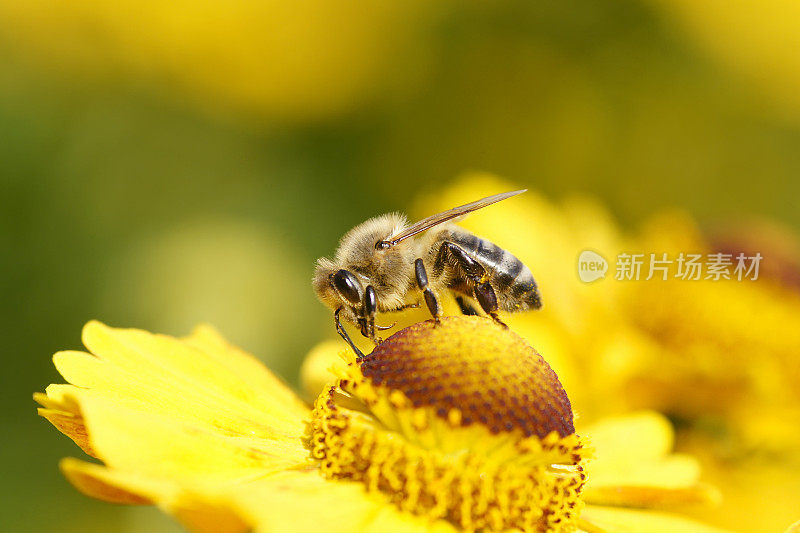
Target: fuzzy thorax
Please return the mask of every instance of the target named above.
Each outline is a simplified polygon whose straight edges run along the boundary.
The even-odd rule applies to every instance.
[[[585,480],[583,468],[584,451],[579,437],[575,434],[570,402],[550,366],[518,336],[487,319],[475,317],[450,317],[435,326],[432,321],[417,324],[395,334],[362,359],[351,361],[336,385],[322,392],[315,405],[310,442],[313,456],[320,461],[322,472],[330,478],[361,481],[368,490],[382,493],[401,509],[435,519],[447,519],[465,531],[519,529],[525,531],[572,531],[580,509],[579,495]]]

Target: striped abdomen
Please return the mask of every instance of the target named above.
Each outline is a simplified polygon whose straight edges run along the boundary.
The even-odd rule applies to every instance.
[[[486,239],[482,239],[467,231],[454,227],[447,232],[446,239],[464,249],[468,254],[485,268],[489,276],[489,281],[496,294],[499,306],[502,310],[512,312],[540,308],[542,304],[537,285],[529,268],[520,260],[512,254]],[[470,286],[459,285],[457,280],[452,288],[472,297]]]

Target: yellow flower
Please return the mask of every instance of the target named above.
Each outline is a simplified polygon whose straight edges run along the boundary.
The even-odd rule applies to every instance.
[[[388,339],[362,360],[347,359],[334,368],[337,376],[325,386],[311,409],[251,356],[230,345],[209,327],[201,327],[185,340],[88,323],[82,337],[89,352],[57,352],[53,361],[69,385],[52,385],[36,397],[43,415],[102,465],[68,457],[60,466],[70,481],[84,493],[110,502],[157,505],[195,532],[274,531],[441,531],[497,530],[674,531],[714,531],[687,519],[657,511],[628,509],[670,506],[712,500],[713,492],[697,484],[697,465],[691,458],[670,454],[671,428],[659,415],[648,413],[606,421],[576,435],[570,403],[553,370],[522,338],[484,318],[452,317],[433,328],[432,322],[420,323]],[[304,372],[308,382],[325,373],[325,358],[340,348],[328,343],[316,351]],[[590,463],[590,480],[582,498],[588,438],[597,455]]]

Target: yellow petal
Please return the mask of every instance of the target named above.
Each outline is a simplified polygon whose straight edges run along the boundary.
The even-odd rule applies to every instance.
[[[597,505],[646,508],[661,508],[678,507],[692,505],[701,505],[718,504],[720,500],[719,492],[713,487],[700,483],[689,486],[676,488],[666,488],[654,486],[626,486],[622,485],[614,486],[587,486],[583,492],[583,499],[588,503]]]
[[[404,513],[392,505],[388,505],[381,508],[377,513],[362,524],[362,529],[359,530],[365,533],[382,533],[386,532],[397,533],[455,533],[459,530],[449,522],[442,520],[430,521],[429,519],[409,513]]]
[[[305,415],[306,409],[298,400],[294,392],[266,368],[262,362],[237,347],[230,344],[212,327],[208,325],[202,325],[197,327],[189,337],[185,339],[186,343],[198,349],[210,359],[214,360],[229,371],[233,377],[231,390],[240,392],[243,384],[247,385],[248,391],[246,395],[259,399],[270,405],[274,403],[285,403],[284,409],[296,410]]]
[[[104,467],[72,458],[65,458],[60,463],[60,467],[65,476],[79,491],[87,495],[107,502],[125,504],[150,504],[154,502],[145,495],[149,490],[130,490],[127,482],[115,478],[110,470]]]
[[[65,475],[73,485],[86,495],[113,503],[134,504],[142,504],[157,503],[160,507],[183,523],[189,530],[202,533],[242,533],[249,530],[250,526],[226,503],[224,498],[207,494],[201,496],[183,489],[173,482],[151,478],[135,472],[123,471],[85,462],[75,459],[67,458],[62,461],[60,466]]]
[[[354,531],[369,533],[407,533],[418,532],[455,533],[456,529],[448,523],[440,520],[432,522],[424,518],[400,511],[380,494],[368,494],[360,483],[324,480],[317,471],[296,471],[278,474],[270,478],[270,482],[249,486],[243,486],[231,496],[243,513],[252,522],[258,524],[257,531],[273,533],[315,533],[322,530],[328,533],[348,533]]]
[[[102,393],[127,407],[174,417],[197,424],[207,424],[222,433],[268,438],[284,438],[296,440],[305,430],[304,422],[309,410],[282,382],[252,357],[230,346],[209,328],[200,328],[186,341],[136,330],[116,330],[97,323],[89,323],[84,330],[85,344],[96,351],[96,356],[76,351],[59,352],[53,357],[56,367],[68,381],[79,387]],[[56,389],[48,388],[48,395],[54,394]],[[75,414],[78,409],[66,409]]]
[[[181,521],[189,530],[202,533],[238,533],[252,529],[272,533],[315,533],[322,530],[331,533],[357,531],[368,533],[455,533],[455,527],[444,521],[431,522],[425,518],[402,512],[378,494],[368,495],[361,484],[326,480],[315,470],[291,471],[229,484],[213,483],[201,491],[170,481],[66,458],[61,466],[68,479],[82,492],[90,496],[116,503],[155,503]]]
[[[244,522],[241,517],[228,507],[209,503],[189,496],[185,496],[177,499],[169,505],[161,505],[162,509],[173,516],[189,530],[198,533],[243,533],[252,531],[252,526]]]
[[[102,390],[114,393],[128,401],[138,401],[156,408],[161,407],[184,412],[198,411],[218,413],[224,411],[235,413],[241,423],[252,422],[269,424],[273,429],[295,433],[303,430],[297,421],[309,413],[293,392],[254,358],[230,346],[209,328],[200,328],[186,341],[163,335],[156,335],[140,330],[110,328],[97,322],[90,322],[84,327],[83,342],[96,357],[78,352],[62,352],[55,355],[56,366],[66,379],[77,386]]]
[[[233,495],[237,505],[252,522],[258,525],[257,531],[269,532],[318,531],[322,530],[333,533],[359,530],[359,524],[378,511],[386,502],[379,498],[371,498],[365,494],[363,486],[351,483],[326,481],[316,472],[286,472],[276,477],[277,483],[260,484],[256,487],[244,486]]]
[[[310,400],[316,398],[326,386],[336,379],[335,369],[342,369],[346,366],[341,351],[349,349],[342,341],[334,340],[328,340],[316,345],[305,358],[300,371],[300,382],[302,390]]]
[[[620,465],[625,465],[662,457],[672,450],[674,439],[674,435],[671,424],[664,416],[652,411],[646,411],[638,413],[607,418],[593,425],[582,429],[581,433],[588,437],[597,454],[598,462],[613,463]]]
[[[108,501],[123,503],[142,503],[155,502],[167,512],[175,516],[192,531],[205,532],[240,532],[254,527],[257,531],[280,532],[314,532],[322,530],[333,533],[354,531],[428,531],[428,522],[412,515],[406,516],[379,495],[368,495],[361,484],[324,480],[316,470],[290,471],[227,483],[214,482],[189,486],[137,472],[109,468],[68,458],[62,464],[62,468],[72,483],[84,493]]]
[[[588,468],[590,475],[588,483],[589,487],[616,486],[624,485],[637,486],[654,486],[666,488],[684,488],[694,485],[699,478],[700,468],[698,460],[691,456],[680,454],[674,454],[661,458],[656,458],[637,463],[633,463],[608,460],[601,454],[596,454],[596,460],[589,464]]]
[[[667,513],[651,511],[625,509],[587,505],[582,514],[580,528],[587,532],[624,533],[720,533],[724,530],[711,527],[690,519]]]
[[[299,436],[294,440],[265,438],[232,433],[203,422],[198,422],[190,417],[169,416],[157,411],[153,412],[143,408],[133,408],[119,402],[117,398],[96,391],[74,388],[65,393],[79,405],[86,427],[91,447],[106,464],[119,469],[135,471],[148,475],[184,481],[237,478],[248,475],[258,475],[306,464],[308,455]]]
[[[616,504],[623,493],[634,497],[629,504],[633,506],[642,506],[647,501],[662,499],[663,503],[698,498],[702,501],[717,501],[707,489],[696,489],[701,466],[694,457],[681,454],[670,454],[674,438],[673,430],[668,420],[660,414],[650,411],[605,419],[581,431],[595,449],[595,459],[587,466],[589,477],[583,495],[590,501],[603,504],[612,501]]]
[[[72,439],[84,452],[93,457],[97,457],[97,453],[90,445],[87,432],[83,418],[75,405],[69,406],[58,401],[54,392],[54,397],[50,397],[46,394],[38,393],[34,393],[34,400],[44,406],[37,410],[38,414],[48,420],[60,431]]]

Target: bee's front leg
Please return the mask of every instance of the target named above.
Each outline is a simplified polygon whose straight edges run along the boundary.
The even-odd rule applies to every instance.
[[[429,310],[437,323],[439,322],[442,312],[437,299],[435,295],[428,285],[427,273],[423,262],[421,258],[415,259],[415,275],[418,286],[423,292],[424,299]]]
[[[334,318],[337,332],[350,347],[356,355],[358,359],[362,359],[365,356],[353,342],[346,331],[341,323],[339,315],[342,308],[341,306],[335,310],[334,314]]]
[[[375,315],[377,311],[378,306],[376,293],[372,285],[368,285],[365,291],[365,295],[363,305],[363,314],[365,318],[365,327],[361,334],[363,334],[371,339],[376,346],[382,341],[376,335]]]

